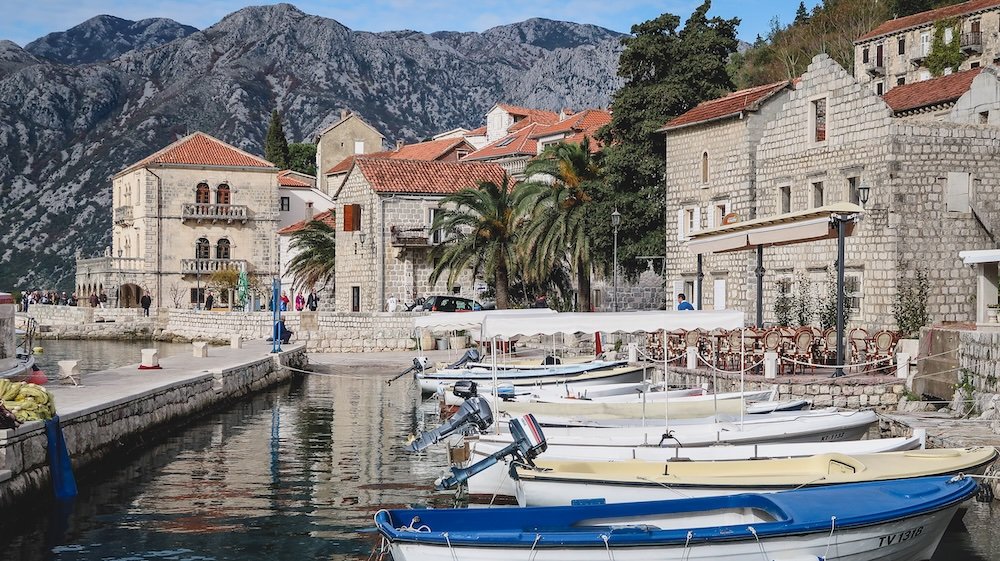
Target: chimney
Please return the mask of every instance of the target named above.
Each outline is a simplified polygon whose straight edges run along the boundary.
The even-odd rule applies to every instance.
[[[396,151],[398,151],[402,149],[405,145],[405,141],[399,138],[396,142]]]
[[[351,113],[350,110],[346,108],[342,108],[340,111],[340,119],[343,120],[347,118]]]
[[[562,121],[571,116],[575,113],[574,112],[573,110],[569,108],[564,108],[560,110],[559,116],[559,120]]]
[[[314,215],[314,211],[313,202],[307,200],[305,208],[305,220],[311,220]]]

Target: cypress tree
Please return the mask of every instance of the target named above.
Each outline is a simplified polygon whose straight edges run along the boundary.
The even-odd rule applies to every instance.
[[[809,20],[809,13],[806,8],[804,1],[801,0],[795,15],[794,23],[799,24],[804,23]]]
[[[280,169],[287,169],[289,160],[289,146],[282,127],[281,118],[277,109],[272,111],[265,144],[265,159],[271,162]]]

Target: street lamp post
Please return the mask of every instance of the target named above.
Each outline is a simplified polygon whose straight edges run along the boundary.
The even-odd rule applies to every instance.
[[[615,312],[619,311],[618,276],[618,260],[617,256],[618,248],[618,231],[621,221],[621,215],[616,208],[611,215],[611,221],[613,229],[613,287],[614,295],[613,308]]]

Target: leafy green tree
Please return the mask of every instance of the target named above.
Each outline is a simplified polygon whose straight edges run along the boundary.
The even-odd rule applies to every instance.
[[[311,143],[293,143],[288,145],[289,155],[287,164],[289,169],[312,176],[316,176],[316,145]]]
[[[941,7],[959,3],[965,0],[890,0],[889,5],[889,12],[894,18],[903,17]]]
[[[283,130],[281,118],[277,109],[272,111],[265,144],[265,159],[271,162],[280,169],[287,169],[289,165],[289,146]]]
[[[569,263],[577,281],[579,311],[591,311],[591,279],[592,271],[591,248],[591,231],[586,217],[591,208],[592,197],[588,191],[598,180],[600,170],[592,153],[589,137],[579,144],[559,143],[546,148],[541,155],[526,166],[525,175],[530,180],[550,181],[542,190],[538,206],[522,240],[525,248],[525,269],[529,280],[539,281],[546,278],[551,270],[563,262]]]
[[[335,271],[336,239],[336,229],[324,220],[312,220],[302,229],[294,233],[290,245],[290,249],[295,250],[296,254],[289,262],[286,268],[286,273],[294,276],[293,290],[318,286],[323,287],[333,280]]]
[[[486,181],[480,183],[478,187],[468,187],[441,200],[442,211],[436,215],[431,230],[443,230],[448,238],[432,250],[433,269],[429,281],[434,284],[448,270],[448,283],[452,285],[459,275],[471,268],[474,275],[484,274],[495,286],[497,309],[509,309],[511,279],[519,264],[517,252],[518,239],[523,229],[523,222],[529,215],[537,200],[539,189],[538,185],[522,184],[513,189],[506,178],[502,185]]]
[[[646,262],[636,258],[645,255],[663,255],[665,241],[665,215],[663,185],[665,138],[658,130],[670,119],[679,115],[702,101],[723,95],[734,88],[725,65],[737,47],[736,30],[739,20],[707,16],[711,1],[706,1],[694,11],[679,31],[680,17],[668,13],[632,27],[631,34],[622,40],[624,50],[620,57],[618,73],[626,83],[615,93],[612,103],[613,120],[597,135],[605,145],[601,161],[604,180],[596,185],[588,218],[594,257],[605,270],[609,270],[612,253],[611,213],[617,208],[623,217],[619,233],[619,264],[626,277],[633,278],[646,269]]]

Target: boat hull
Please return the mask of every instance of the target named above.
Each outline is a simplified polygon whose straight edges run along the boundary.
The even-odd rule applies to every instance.
[[[640,366],[634,367],[621,367],[604,370],[593,370],[574,374],[558,372],[545,374],[540,373],[515,377],[510,377],[507,372],[498,372],[497,381],[503,384],[511,384],[517,387],[531,386],[550,387],[557,387],[567,383],[580,387],[584,387],[614,383],[630,383],[643,382],[650,367]],[[431,373],[417,375],[420,388],[423,393],[433,393],[444,390],[449,386],[457,381],[466,379],[478,382],[484,381],[491,385],[493,381],[492,374],[488,376],[458,377],[441,377]]]
[[[541,459],[604,461],[626,460],[665,461],[686,458],[694,461],[745,460],[756,458],[799,457],[828,452],[848,454],[864,454],[910,450],[920,448],[922,443],[918,437],[837,442],[821,442],[732,446],[728,445],[720,446],[677,448],[645,447],[593,447],[549,446]],[[494,495],[515,497],[517,493],[514,480],[509,475],[509,462],[501,461],[468,479],[468,491],[470,495]],[[502,445],[492,442],[473,440],[469,444],[470,461],[463,468],[482,460],[501,449]]]

